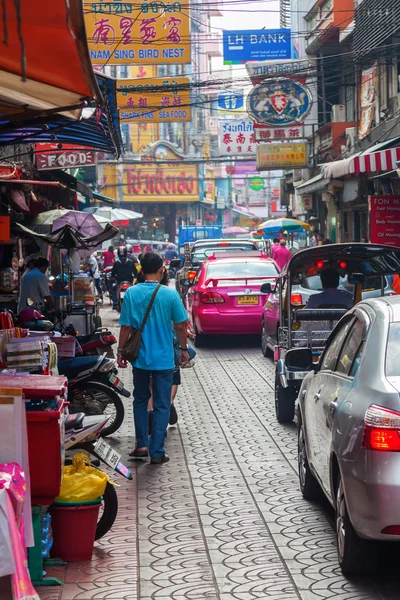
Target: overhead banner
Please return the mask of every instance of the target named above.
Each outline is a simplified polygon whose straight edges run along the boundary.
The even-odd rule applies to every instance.
[[[370,242],[372,243],[388,245],[400,247],[400,196],[387,195],[389,196],[373,196],[369,197],[370,216]]]
[[[96,164],[96,155],[92,148],[84,147],[78,147],[73,144],[47,143],[37,143],[34,145],[35,165],[38,170],[50,170],[55,169],[92,166]]]
[[[232,156],[255,156],[256,146],[254,137],[253,124],[250,120],[229,120],[227,119],[218,121],[218,141],[219,155],[223,156],[227,155]]]
[[[103,186],[102,193],[118,200],[129,202],[155,202],[159,203],[170,202],[176,203],[183,202],[199,202],[199,194],[198,169],[197,165],[191,165],[177,162],[176,164],[161,165],[151,164],[137,164],[127,163],[111,164],[103,163],[102,168]]]
[[[307,86],[301,84],[294,80],[290,79],[281,78],[263,82],[255,86],[250,92],[247,97],[247,110],[251,119],[260,124],[275,126],[290,125],[302,123],[310,111],[312,104],[312,96]]]
[[[298,59],[292,59],[277,63],[276,61],[254,62],[250,62],[246,63],[246,69],[250,79],[256,79],[260,77],[281,77],[296,76],[300,79],[308,77],[316,71],[316,67],[311,60]]]
[[[284,143],[274,144],[257,145],[257,169],[260,171],[273,170],[293,167],[298,168],[307,166],[307,157],[306,144],[300,143],[298,144]]]
[[[234,114],[240,112],[244,112],[244,90],[226,90],[218,93],[217,99],[217,103],[218,113],[225,114]]]
[[[362,71],[361,75],[360,96],[360,116],[358,134],[359,139],[366,137],[370,132],[376,120],[377,92],[377,65]]]
[[[176,78],[127,79],[117,80],[117,102],[120,109],[120,123],[131,122],[146,123],[151,122],[155,123],[181,121],[190,121],[191,117],[190,92],[190,83],[187,77]]]
[[[174,64],[187,64],[191,63],[190,50],[190,10],[189,5],[178,2],[169,3],[144,1],[139,3],[115,2],[85,3],[84,7],[86,31],[91,61],[95,65],[144,65],[159,64],[163,65]]]
[[[254,123],[255,141],[262,141],[285,140],[289,141],[304,138],[304,127],[302,126],[282,127],[278,128],[268,127]]]
[[[287,59],[291,59],[291,34],[290,29],[278,29],[270,30],[263,29],[255,30],[223,31],[223,52],[224,64],[244,64],[249,61],[278,60]]]

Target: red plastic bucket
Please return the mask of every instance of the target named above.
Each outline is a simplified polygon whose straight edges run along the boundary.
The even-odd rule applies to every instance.
[[[99,511],[102,499],[97,500],[89,503],[79,503],[67,505],[55,504],[51,506],[50,511],[52,518],[53,544],[51,551],[51,556],[59,558],[67,562],[85,561],[91,560],[93,551],[94,544]]]

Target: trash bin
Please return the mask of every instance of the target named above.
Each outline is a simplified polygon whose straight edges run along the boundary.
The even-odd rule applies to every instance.
[[[50,507],[50,511],[52,518],[53,544],[50,556],[59,558],[67,562],[85,561],[91,560],[92,556],[98,519],[102,498],[96,500],[77,503],[65,503],[59,502],[55,503]]]

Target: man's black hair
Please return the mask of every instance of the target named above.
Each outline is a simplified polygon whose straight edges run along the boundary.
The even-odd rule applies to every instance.
[[[331,268],[328,268],[321,271],[320,276],[323,289],[328,289],[332,288],[337,289],[340,281],[339,274],[336,270]]]
[[[162,257],[158,254],[154,252],[148,252],[143,255],[141,260],[141,264],[142,270],[146,275],[155,274],[163,265],[163,261]]]
[[[109,251],[113,252],[113,247],[111,244],[108,248],[108,252]]]
[[[275,237],[274,239],[273,237],[273,243],[275,244],[280,242],[279,238]]]
[[[35,267],[39,269],[43,268],[44,267],[48,268],[49,264],[49,262],[46,258],[42,257],[40,257],[36,260],[35,265]]]

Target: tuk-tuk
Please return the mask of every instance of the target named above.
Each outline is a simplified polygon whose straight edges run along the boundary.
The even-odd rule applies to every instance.
[[[294,417],[296,400],[302,381],[313,365],[303,364],[305,354],[301,352],[297,353],[292,350],[307,347],[311,349],[314,362],[317,362],[329,336],[339,320],[345,315],[349,308],[343,304],[321,305],[316,308],[307,308],[311,295],[303,297],[299,290],[308,290],[307,280],[312,280],[313,287],[323,269],[335,269],[340,276],[338,288],[351,293],[353,306],[366,297],[382,296],[394,293],[386,276],[400,273],[400,248],[373,244],[353,243],[331,244],[302,250],[295,254],[280,274],[275,288],[269,283],[262,285],[261,291],[270,295],[265,306],[273,307],[276,302],[276,311],[270,310],[271,319],[268,315],[268,308],[264,308],[263,335],[265,327],[269,328],[268,347],[273,350],[276,363],[275,380],[275,407],[277,419],[280,423],[291,422]],[[272,319],[276,318],[276,322],[266,322]],[[276,332],[275,336],[271,333],[272,329]]]

